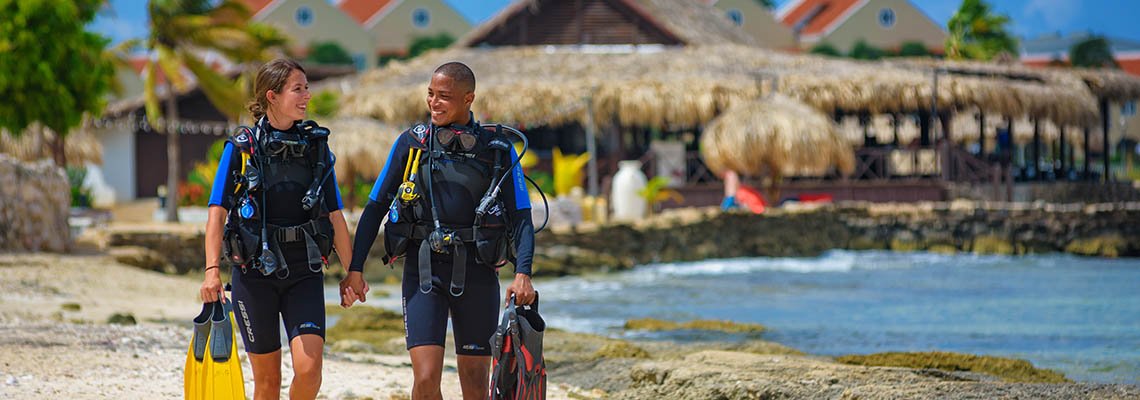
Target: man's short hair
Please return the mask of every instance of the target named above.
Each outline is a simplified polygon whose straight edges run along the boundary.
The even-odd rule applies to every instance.
[[[434,72],[436,74],[442,74],[453,79],[460,87],[467,90],[474,93],[476,84],[474,73],[468,66],[460,62],[448,62],[438,67]]]

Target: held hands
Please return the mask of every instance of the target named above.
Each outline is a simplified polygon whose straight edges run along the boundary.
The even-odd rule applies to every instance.
[[[341,307],[345,308],[349,308],[357,301],[364,303],[366,300],[366,295],[369,290],[369,286],[362,276],[362,272],[356,271],[350,271],[347,275],[340,283]]]
[[[507,288],[505,297],[508,301],[513,294],[516,298],[516,305],[527,305],[532,303],[535,298],[535,291],[532,285],[530,276],[522,273],[516,273],[515,279]]]

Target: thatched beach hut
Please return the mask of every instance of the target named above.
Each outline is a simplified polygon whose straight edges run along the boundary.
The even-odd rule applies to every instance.
[[[729,170],[752,176],[766,176],[770,178],[770,198],[779,199],[778,186],[783,176],[819,176],[834,171],[849,175],[853,170],[855,163],[852,147],[836,133],[835,126],[827,115],[796,100],[777,94],[735,106],[711,122],[706,128],[700,140],[700,153],[709,168],[718,176]]]

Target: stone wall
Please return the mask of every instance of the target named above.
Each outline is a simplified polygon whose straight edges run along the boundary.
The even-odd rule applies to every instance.
[[[1091,205],[1062,205],[1038,203],[989,203],[961,201],[950,203],[848,203],[811,208],[784,207],[759,215],[744,212],[722,213],[716,208],[695,208],[671,210],[635,224],[610,224],[548,230],[540,233],[536,240],[535,269],[537,275],[552,276],[625,269],[645,263],[762,256],[789,257],[816,256],[830,249],[959,252],[994,254],[1066,253],[1111,257],[1140,257],[1140,202]],[[99,229],[99,248],[108,249],[122,262],[154,270],[178,273],[198,271],[203,267],[203,232],[201,226],[123,226]],[[383,252],[382,241],[371,248],[369,269],[378,269]]]
[[[1132,182],[1114,182],[1110,183],[1092,182],[1051,182],[1045,183],[1024,182],[1015,184],[1007,194],[1005,186],[996,187],[991,184],[946,183],[950,198],[957,199],[967,199],[983,201],[1004,200],[1007,195],[1011,195],[1014,202],[1022,202],[1043,201],[1049,203],[1091,203],[1136,202],[1140,201],[1140,189]]]
[[[68,220],[70,205],[70,188],[64,171],[49,161],[43,161],[31,163],[18,161],[0,153],[0,250],[9,251],[45,251],[58,252],[67,251],[70,245],[70,234]]]
[[[1051,204],[954,202],[950,203],[888,204],[863,203],[825,206],[813,209],[782,209],[759,215],[747,213],[722,213],[714,209],[692,209],[672,211],[638,224],[615,225],[543,232],[537,240],[535,273],[543,275],[564,275],[596,270],[626,269],[638,264],[722,258],[772,256],[816,256],[829,249],[883,249],[900,251],[969,252],[988,254],[1018,254],[1064,252],[1091,256],[1140,257],[1140,202],[1094,205],[1055,205]]]

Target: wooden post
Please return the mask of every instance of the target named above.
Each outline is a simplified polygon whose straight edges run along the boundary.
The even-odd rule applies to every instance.
[[[1040,153],[1040,119],[1037,117],[1034,118],[1034,127],[1033,131],[1031,168],[1035,173],[1034,180],[1042,180],[1042,172],[1040,169],[1040,162],[1041,158]]]
[[[984,112],[980,112],[978,116],[979,126],[979,135],[978,139],[979,147],[979,155],[985,155],[986,141],[985,135],[986,129],[986,116]]]
[[[896,113],[891,115],[892,117],[893,140],[894,146],[896,148],[900,147],[899,128],[900,123],[899,118],[899,114]]]
[[[919,111],[920,143],[921,147],[930,147],[931,125],[931,114],[927,111]]]
[[[952,151],[952,136],[951,132],[952,126],[952,113],[947,111],[938,115],[942,126],[942,147],[940,150],[942,153],[942,173],[943,179],[949,180],[956,179],[958,174],[953,169],[955,165]]]
[[[587,169],[588,181],[588,194],[595,197],[599,195],[599,185],[597,160],[598,156],[596,140],[597,134],[597,130],[593,113],[592,100],[592,96],[587,96],[584,100],[586,108],[586,133],[587,137],[586,142],[587,148],[587,152],[590,156]]]
[[[1084,153],[1083,168],[1083,176],[1085,180],[1090,180],[1091,175],[1090,168],[1091,170],[1090,153],[1090,133],[1091,129],[1088,125],[1084,127],[1083,148]]]
[[[1109,182],[1113,180],[1111,175],[1110,166],[1111,146],[1109,142],[1110,118],[1109,102],[1108,102],[1107,98],[1100,98],[1100,107],[1102,123],[1103,147],[1104,182]]]
[[[1066,127],[1063,125],[1061,125],[1059,134],[1059,153],[1060,167],[1062,176],[1058,178],[1064,181],[1064,176],[1067,175],[1066,170],[1068,166],[1066,162],[1066,156],[1065,152],[1066,146]]]

